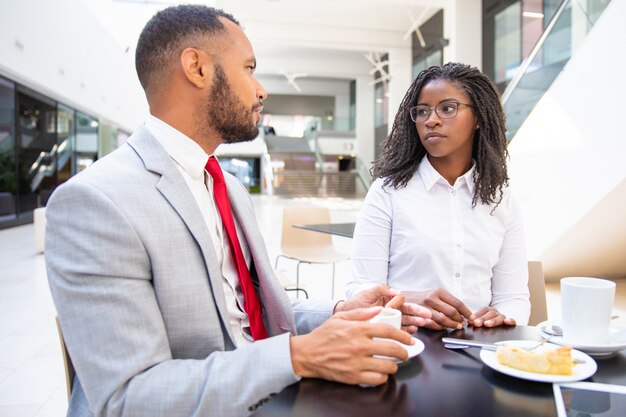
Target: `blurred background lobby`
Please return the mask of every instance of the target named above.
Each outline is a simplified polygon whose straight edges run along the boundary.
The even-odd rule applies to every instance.
[[[626,134],[622,124],[626,79],[618,74],[625,68],[626,0],[317,0],[218,0],[176,2],[163,0],[25,0],[0,2],[0,188],[0,417],[65,416],[67,401],[63,362],[45,270],[43,239],[46,202],[55,188],[121,145],[148,116],[147,104],[134,70],[135,45],[143,25],[158,10],[178,3],[196,3],[222,8],[240,21],[255,50],[258,63],[256,75],[269,94],[256,141],[217,148],[221,164],[249,189],[272,263],[282,252],[283,208],[327,208],[330,223],[353,223],[372,179],[369,172],[407,88],[420,70],[454,60],[477,66],[497,84],[507,114],[511,184],[523,210],[530,261],[541,261],[546,282],[548,319],[560,321],[559,279],[568,276],[602,277],[616,281],[615,324],[626,326]],[[334,284],[330,264],[300,265],[299,283],[312,298],[342,297],[351,268],[349,259],[336,263]],[[296,262],[285,258],[278,263],[279,275],[288,289],[296,282]],[[349,256],[351,247],[350,237],[332,236],[333,249]]]

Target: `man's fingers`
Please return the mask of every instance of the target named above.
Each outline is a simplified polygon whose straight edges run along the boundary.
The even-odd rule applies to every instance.
[[[431,318],[432,314],[431,310],[427,308],[414,303],[405,303],[400,309],[403,313],[401,322],[402,326],[402,330],[404,330],[410,334],[416,333],[419,327],[423,327],[426,323],[426,319]]]
[[[375,386],[381,385],[388,381],[389,375],[385,373],[374,372],[370,371],[360,372],[359,379],[359,384]]]
[[[403,328],[408,326],[417,327],[421,327],[425,326],[426,322],[427,319],[421,318],[422,317],[408,316],[403,316],[402,319],[401,325]]]
[[[363,308],[355,309],[338,313],[333,316],[333,318],[348,320],[356,320],[365,321],[370,319],[377,315],[382,310],[382,306],[374,306],[376,307]]]
[[[514,326],[516,325],[516,321],[514,319],[510,318],[506,318],[504,321],[504,324],[510,326]]]
[[[373,355],[383,356],[396,358],[401,361],[404,361],[408,359],[408,354],[407,350],[395,342],[382,340],[374,340],[371,353]],[[390,361],[388,362],[395,363]]]
[[[392,288],[385,284],[381,284],[379,285],[378,285],[372,289],[374,291],[373,296],[377,298],[387,298],[394,297],[401,294],[401,292],[397,290]]]
[[[396,294],[384,307],[396,309],[400,309],[403,305],[405,301],[405,298],[403,294]]]
[[[365,334],[369,337],[374,337],[388,339],[392,339],[404,344],[412,344],[412,337],[406,332],[384,323],[373,323],[368,325]]]
[[[400,309],[404,315],[420,317],[427,319],[427,318],[431,318],[432,314],[431,310],[427,308],[415,303],[405,302],[401,309]]]
[[[424,327],[426,327],[433,330],[442,330],[445,328],[439,324],[432,319],[427,319],[426,318]]]
[[[410,334],[412,334],[416,333],[419,329],[419,327],[425,327],[426,325],[426,321],[424,318],[424,322],[418,326],[414,325],[411,325],[401,326],[401,329]]]

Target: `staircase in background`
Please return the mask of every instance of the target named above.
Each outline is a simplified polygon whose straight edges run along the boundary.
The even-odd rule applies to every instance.
[[[265,138],[272,165],[274,194],[291,197],[345,197],[349,198],[362,197],[366,194],[366,190],[353,166],[354,162],[340,156],[332,155],[320,155],[310,149],[308,142],[305,138],[286,137],[270,135]]]

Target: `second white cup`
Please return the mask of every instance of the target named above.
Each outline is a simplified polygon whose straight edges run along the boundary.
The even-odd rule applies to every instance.
[[[565,342],[578,345],[603,345],[609,343],[609,332],[616,285],[614,282],[602,279],[586,277],[570,277],[561,279],[560,283],[561,287],[562,317],[563,338]]]

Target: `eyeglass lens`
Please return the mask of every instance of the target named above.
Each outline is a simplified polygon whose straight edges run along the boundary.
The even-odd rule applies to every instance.
[[[453,102],[445,102],[433,107],[429,107],[425,105],[419,105],[414,107],[410,109],[410,113],[411,117],[414,122],[424,122],[430,117],[432,109],[434,108],[439,118],[446,119],[454,118],[457,114],[459,106],[459,103]]]

